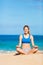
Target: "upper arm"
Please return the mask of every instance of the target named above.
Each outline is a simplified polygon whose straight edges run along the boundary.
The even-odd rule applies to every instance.
[[[33,36],[31,35],[30,34],[30,39],[33,40]]]

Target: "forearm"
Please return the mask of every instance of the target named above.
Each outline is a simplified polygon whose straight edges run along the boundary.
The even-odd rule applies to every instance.
[[[35,45],[33,41],[32,44],[33,48]]]
[[[21,47],[21,43],[19,43],[19,47]]]

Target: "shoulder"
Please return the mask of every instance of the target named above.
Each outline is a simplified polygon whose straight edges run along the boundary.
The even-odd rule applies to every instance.
[[[30,35],[30,39],[33,39],[33,35]]]

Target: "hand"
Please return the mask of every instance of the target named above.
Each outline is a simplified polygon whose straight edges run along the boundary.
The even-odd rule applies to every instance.
[[[34,48],[38,48],[38,46],[34,46]]]
[[[19,48],[21,46],[17,45],[16,48]]]

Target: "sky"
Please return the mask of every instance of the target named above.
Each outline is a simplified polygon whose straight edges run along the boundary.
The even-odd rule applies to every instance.
[[[23,27],[24,25],[28,25],[30,28],[30,30],[31,34],[36,35],[43,35],[43,28],[42,30],[43,26],[43,0],[0,0],[0,35],[4,35],[2,34],[7,35],[5,34],[9,35],[10,33],[10,35],[19,34],[23,34]]]

